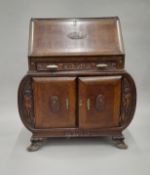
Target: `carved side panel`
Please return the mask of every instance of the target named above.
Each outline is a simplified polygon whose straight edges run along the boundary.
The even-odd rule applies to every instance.
[[[22,109],[21,108],[23,115],[24,116],[22,116],[27,124],[28,125],[31,127],[35,126],[34,125],[34,119],[33,104],[33,97],[32,84],[32,80],[33,79],[29,78],[25,80],[22,85],[22,89],[20,89],[21,96],[20,98],[22,99],[21,102],[23,104],[19,104],[23,107],[21,107]]]
[[[124,124],[126,127],[129,124],[133,117],[134,111],[135,111],[136,97],[136,91],[135,86],[133,80],[129,77],[125,77],[123,78],[122,87],[122,105],[120,122]]]

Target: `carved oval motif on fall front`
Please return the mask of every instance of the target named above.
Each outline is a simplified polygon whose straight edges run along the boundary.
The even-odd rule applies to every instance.
[[[50,108],[52,112],[58,112],[60,108],[60,104],[58,96],[51,96],[50,99]]]
[[[99,94],[96,98],[96,100],[95,107],[98,112],[100,112],[104,110],[104,96],[101,94]]]

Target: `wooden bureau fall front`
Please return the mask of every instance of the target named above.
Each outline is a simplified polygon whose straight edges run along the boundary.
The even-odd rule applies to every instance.
[[[39,149],[44,141],[48,138],[55,137],[90,137],[111,136],[117,147],[122,148],[128,148],[124,142],[124,138],[122,132],[130,123],[134,115],[136,100],[136,90],[134,82],[131,76],[125,71],[124,66],[125,57],[121,32],[120,23],[118,17],[112,17],[108,18],[92,18],[62,19],[30,19],[29,53],[28,55],[29,71],[21,81],[18,92],[18,103],[20,116],[23,123],[32,133],[31,144],[28,148],[29,151],[35,151]]]

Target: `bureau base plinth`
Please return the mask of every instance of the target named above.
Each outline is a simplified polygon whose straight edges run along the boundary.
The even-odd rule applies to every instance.
[[[51,139],[56,137],[44,137],[46,138],[42,137],[44,138],[40,137],[34,137],[34,135],[33,135],[30,140],[31,142],[31,143],[27,148],[27,149],[29,152],[33,152],[37,151],[49,141]],[[116,146],[116,148],[123,149],[127,149],[128,147],[128,145],[124,142],[125,138],[123,135],[124,134],[121,134],[116,136],[112,136],[112,145]],[[78,136],[71,137],[69,136],[67,137],[62,137],[65,139],[70,139],[71,142],[71,139],[76,138],[78,138]],[[101,139],[103,137],[101,136],[94,136],[92,137],[97,138]],[[82,137],[82,139],[84,139],[88,137],[87,135],[86,137]],[[91,136],[89,136],[90,137],[91,139]],[[108,137],[107,135],[106,137]]]

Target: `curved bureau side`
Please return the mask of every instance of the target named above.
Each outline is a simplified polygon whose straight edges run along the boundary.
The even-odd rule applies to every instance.
[[[18,106],[20,117],[25,127],[31,131],[33,131],[34,127],[34,112],[33,99],[32,84],[31,80],[32,82],[32,77],[28,75],[25,75],[21,81],[18,89]]]
[[[129,124],[130,124],[133,118],[136,106],[136,87],[134,81],[132,77],[129,73],[126,72],[123,76],[122,83],[122,99],[121,108],[120,123],[123,131]]]

